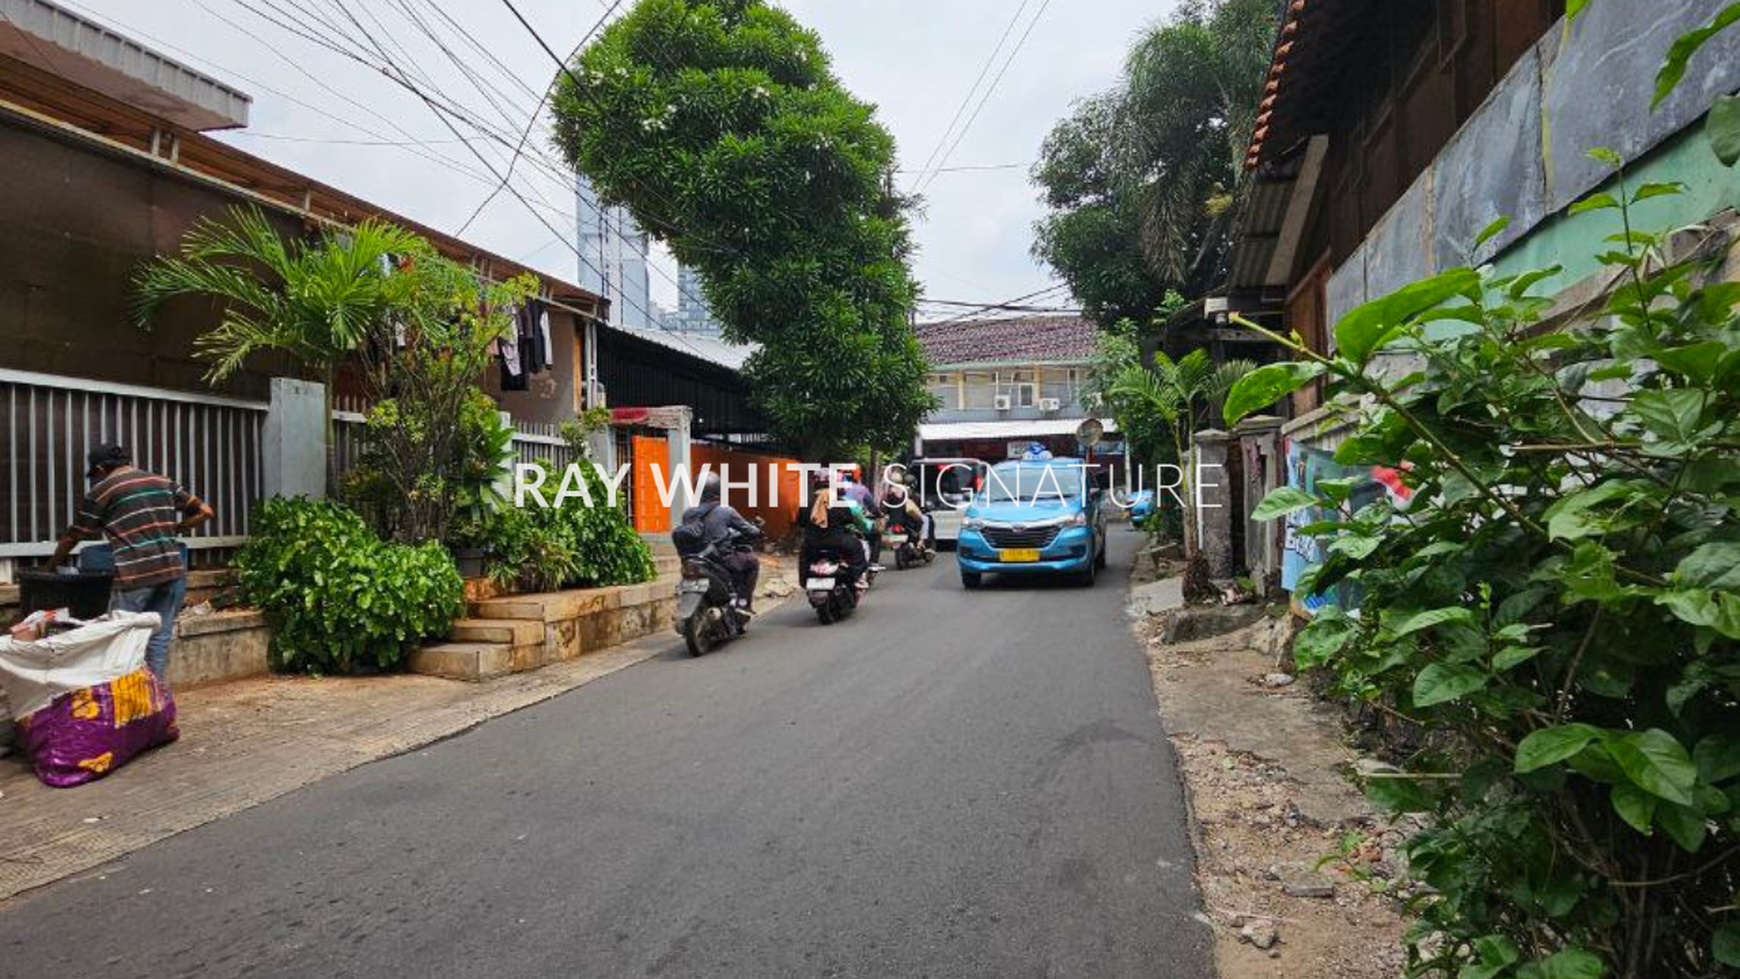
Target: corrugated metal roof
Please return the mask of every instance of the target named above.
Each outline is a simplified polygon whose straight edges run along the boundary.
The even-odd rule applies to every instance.
[[[251,97],[240,91],[46,0],[0,0],[0,53],[51,72],[191,130],[200,131],[247,126]]]
[[[609,326],[609,328],[733,370],[740,370],[749,357],[760,348],[756,345],[733,345],[715,337],[680,333],[659,329],[633,328],[618,326]]]

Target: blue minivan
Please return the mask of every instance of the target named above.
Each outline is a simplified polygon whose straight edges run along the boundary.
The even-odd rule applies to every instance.
[[[1066,574],[1082,586],[1091,586],[1106,562],[1106,523],[1102,505],[1103,494],[1080,459],[1056,459],[1011,461],[998,464],[985,472],[982,485],[965,511],[956,553],[963,586],[968,589],[978,588],[985,574]]]

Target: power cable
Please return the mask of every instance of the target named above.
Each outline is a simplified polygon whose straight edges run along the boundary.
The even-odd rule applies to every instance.
[[[917,172],[925,173],[937,157],[948,144],[950,138],[974,97],[1021,18],[1031,0],[1021,0],[1020,5],[979,72],[938,142]]]
[[[1035,15],[984,93],[965,125],[961,128],[954,141],[937,162],[937,168],[942,167],[959,147],[987,104],[1016,58],[1051,4],[1052,0],[1043,0]],[[921,193],[936,179],[934,170],[927,178],[921,177],[915,182],[914,193]]]

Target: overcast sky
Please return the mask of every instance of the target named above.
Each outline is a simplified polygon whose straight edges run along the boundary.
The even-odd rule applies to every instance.
[[[248,92],[253,98],[250,127],[220,138],[443,231],[457,232],[494,187],[525,124],[554,71],[554,64],[499,0],[438,0],[442,10],[483,49],[476,50],[424,0],[343,0],[426,91],[439,91],[498,134],[494,140],[461,126],[462,143],[421,100],[389,80],[265,19],[277,15],[315,34],[328,33],[311,15],[319,13],[358,37],[332,0],[57,0]],[[1007,28],[1016,23],[989,74],[995,77],[1024,34],[1026,38],[976,120],[946,160],[949,167],[997,168],[938,173],[927,189],[928,209],[917,225],[917,272],[929,299],[1001,302],[1046,288],[1057,281],[1030,258],[1031,224],[1041,211],[1027,173],[1043,137],[1076,99],[1114,85],[1130,38],[1172,8],[1171,0],[787,0],[782,5],[820,34],[842,80],[858,96],[876,104],[898,141],[903,168],[915,172],[930,158]],[[575,203],[550,147],[546,115],[532,130],[533,147],[544,157],[516,165],[513,186],[535,205],[549,228],[509,193],[499,194],[464,232],[475,243],[570,281],[579,278],[571,245]],[[565,55],[609,7],[609,0],[515,0],[551,47]],[[655,255],[654,299],[669,308],[675,303],[674,266]],[[456,63],[414,25],[407,11],[424,18],[459,56]],[[910,189],[921,175],[905,172],[899,179]]]

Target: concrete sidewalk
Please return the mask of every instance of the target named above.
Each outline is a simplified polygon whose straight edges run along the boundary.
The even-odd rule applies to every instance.
[[[404,674],[365,678],[264,677],[193,689],[177,695],[182,740],[146,754],[103,780],[72,789],[53,789],[40,784],[18,753],[0,760],[0,901],[65,877],[100,868],[154,842],[283,795],[337,773],[453,735],[481,722],[557,696],[670,649],[681,641],[668,631],[562,664],[477,684]]]

